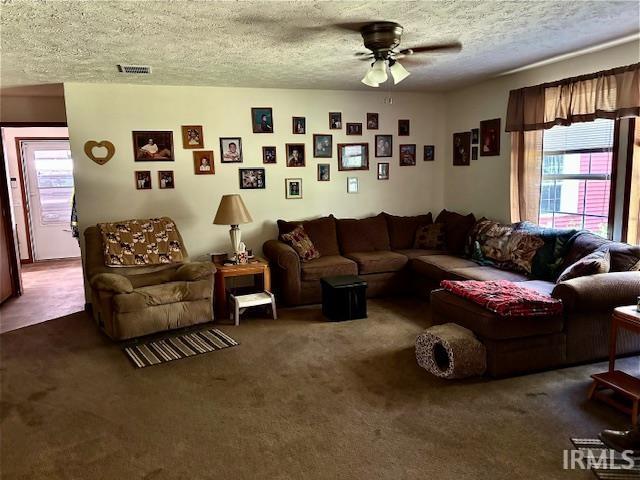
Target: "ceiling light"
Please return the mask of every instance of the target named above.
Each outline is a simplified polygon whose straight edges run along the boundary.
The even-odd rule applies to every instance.
[[[399,83],[410,75],[410,74],[398,61],[394,61],[390,66],[389,70],[394,80],[394,85]]]
[[[370,75],[373,69],[369,69],[361,81],[364,84],[371,87],[379,87],[379,84],[371,80]]]
[[[369,80],[374,83],[383,83],[387,80],[388,76],[386,71],[387,65],[386,61],[382,59],[376,60],[368,74]]]

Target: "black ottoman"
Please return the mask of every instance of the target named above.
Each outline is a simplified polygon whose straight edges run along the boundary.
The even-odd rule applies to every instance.
[[[340,321],[367,318],[366,296],[367,282],[356,276],[350,275],[340,276],[326,277],[321,279],[322,297],[322,307],[323,315],[333,321]]]

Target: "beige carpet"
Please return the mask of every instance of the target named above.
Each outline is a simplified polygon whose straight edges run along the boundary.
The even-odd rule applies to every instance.
[[[603,363],[496,381],[482,380],[451,382],[435,379],[416,366],[412,347],[416,334],[429,323],[429,306],[411,299],[371,302],[369,319],[342,323],[324,323],[318,307],[280,310],[280,320],[250,319],[238,327],[222,326],[241,346],[144,369],[135,369],[117,346],[98,333],[90,319],[81,313],[0,335],[2,366],[1,466],[3,479],[361,479],[509,479],[591,478],[587,472],[562,472],[562,450],[570,447],[570,435],[593,436],[603,427],[622,427],[629,420],[606,406],[585,401],[590,374],[605,369]],[[638,375],[638,358],[622,362]]]

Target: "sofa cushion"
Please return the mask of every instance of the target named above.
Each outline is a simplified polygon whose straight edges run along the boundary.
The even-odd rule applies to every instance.
[[[318,281],[323,277],[339,275],[358,275],[358,268],[355,262],[347,258],[337,255],[331,256],[323,256],[305,263],[301,264],[301,272],[302,280],[307,281]]]
[[[401,249],[399,250],[395,250],[395,252],[406,256],[411,259],[423,256],[436,255],[443,255],[448,253],[444,250],[420,249]]]
[[[519,286],[525,287],[535,291],[541,294],[550,296],[555,286],[554,282],[542,280],[529,280],[520,283]]]
[[[362,252],[345,254],[347,257],[357,262],[359,274],[384,273],[400,271],[407,263],[409,258],[404,255],[389,251],[378,251],[374,252]]]
[[[640,244],[636,246],[618,242],[614,242],[587,231],[579,231],[573,238],[569,249],[561,267],[565,269],[587,255],[601,248],[605,247],[609,250],[611,260],[610,271],[613,272],[636,270],[640,269]]]
[[[302,262],[307,262],[320,257],[321,255],[306,232],[303,226],[299,225],[290,232],[284,234],[280,237],[283,242],[289,244],[296,252]]]
[[[608,273],[610,269],[610,254],[606,247],[601,247],[601,248],[582,258],[565,269],[560,275],[557,280],[557,283],[579,277],[603,273]]]
[[[506,280],[514,282],[523,282],[529,279],[525,275],[520,273],[504,270],[489,266],[476,266],[472,267],[456,268],[451,271],[460,277],[471,280],[487,281],[494,280]]]
[[[279,236],[290,232],[299,225],[302,225],[314,245],[322,256],[340,255],[340,248],[339,250],[336,228],[336,222],[334,217],[331,215],[327,217],[323,217],[311,220],[301,221],[289,221],[279,220],[277,221],[279,232]]]
[[[431,302],[433,315],[438,317],[438,324],[443,322],[442,316],[448,321],[456,323],[471,330],[481,337],[492,339],[507,339],[550,334],[563,331],[563,319],[562,315],[543,317],[502,317],[468,300],[441,289],[431,292]]]
[[[469,235],[476,222],[475,216],[471,214],[465,216],[455,212],[451,212],[446,210],[442,210],[436,219],[434,223],[443,223],[445,226],[445,238],[447,249],[450,253],[457,254],[463,254],[468,240]]]
[[[390,246],[392,250],[409,249],[413,247],[416,232],[419,227],[433,223],[432,215],[429,211],[429,214],[413,216],[397,216],[383,213],[387,223],[390,242]]]
[[[120,313],[139,311],[151,307],[181,302],[199,300],[212,297],[213,289],[211,278],[209,278],[201,280],[190,282],[177,281],[137,288],[131,293],[125,293],[114,295],[113,300],[115,310]]]
[[[383,214],[362,219],[337,219],[337,227],[340,249],[343,254],[390,250],[390,242],[389,235],[385,218]]]
[[[431,279],[438,282],[445,279],[457,279],[462,278],[455,274],[455,269],[473,267],[477,267],[476,263],[470,260],[455,256],[445,254],[443,255],[431,255],[412,259],[410,263],[411,269],[417,273],[426,276]]]
[[[445,241],[444,224],[440,223],[436,223],[419,227],[417,228],[413,248],[420,249],[428,249],[443,250],[445,247]]]

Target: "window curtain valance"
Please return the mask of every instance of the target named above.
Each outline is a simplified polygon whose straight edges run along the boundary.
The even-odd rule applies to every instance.
[[[543,84],[510,91],[505,130],[509,132],[520,132],[552,128],[556,125],[569,125],[575,122],[591,121],[597,118],[617,119],[628,116],[640,116],[640,63]]]

